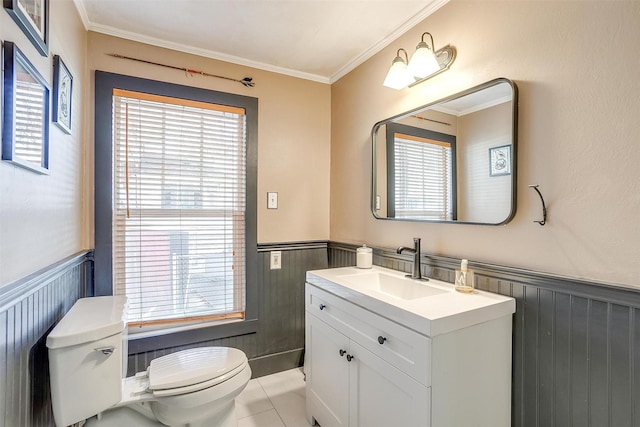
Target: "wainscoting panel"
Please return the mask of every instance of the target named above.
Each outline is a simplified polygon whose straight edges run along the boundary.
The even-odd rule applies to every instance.
[[[51,408],[48,357],[46,345],[46,335],[71,307],[78,298],[85,296],[92,277],[92,262],[87,253],[81,253],[69,258],[0,289],[0,427],[33,426],[54,426]]]
[[[304,242],[300,243],[272,244],[258,245],[258,325],[257,332],[233,337],[207,340],[186,346],[161,348],[151,351],[129,355],[128,371],[129,375],[146,369],[151,360],[157,357],[187,348],[202,346],[229,346],[241,349],[247,354],[255,377],[299,366],[304,350],[304,333],[305,329],[304,306],[304,287],[306,270],[327,268],[327,242]],[[281,251],[281,269],[270,270],[270,251]]]
[[[512,427],[561,427],[570,426],[611,427],[640,426],[640,290],[594,283],[500,266],[470,263],[476,274],[476,288],[516,298],[516,312],[513,319],[513,338]],[[452,283],[460,260],[448,258],[423,256],[423,273],[428,276]],[[412,258],[398,255],[392,250],[374,248],[374,264],[410,273]],[[330,268],[355,265],[355,246],[331,242],[328,251]]]

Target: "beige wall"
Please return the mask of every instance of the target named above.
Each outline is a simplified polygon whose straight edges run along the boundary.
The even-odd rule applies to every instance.
[[[464,221],[494,224],[502,222],[508,217],[511,211],[512,175],[490,176],[490,170],[489,149],[512,144],[512,120],[513,102],[508,102],[465,115],[458,118],[458,136],[456,150],[458,166],[458,218]]]
[[[42,56],[22,32],[6,11],[0,12],[0,39],[13,42],[30,60],[49,84],[53,84],[53,55],[59,54],[73,75],[72,126],[72,135],[65,134],[54,124],[50,122],[50,175],[41,175],[0,160],[0,287],[80,251],[87,247],[83,241],[83,213],[84,194],[82,190],[82,147],[85,141],[84,134],[86,87],[86,33],[73,2],[69,1],[50,1],[50,28],[49,57]]]
[[[504,265],[611,283],[640,287],[640,119],[640,78],[640,1],[594,2],[452,1],[332,86],[331,215],[331,239],[389,247],[410,244],[412,237],[421,237],[424,252]],[[515,79],[520,91],[519,114],[518,204],[515,219],[507,225],[498,227],[445,224],[421,224],[375,220],[370,211],[370,133],[372,125],[380,120],[497,77]],[[424,30],[433,33],[437,47],[451,43],[459,53],[450,70],[414,88],[396,91],[382,87],[382,82],[397,48],[413,49]],[[528,184],[539,184],[548,205],[548,224],[542,227],[532,221],[542,218],[540,200]]]
[[[147,45],[101,34],[90,32],[88,38],[88,66],[91,84],[89,106],[93,109],[93,93],[94,71],[100,70],[254,97],[259,99],[258,138],[258,243],[329,239],[329,231],[330,85],[318,83]],[[249,76],[253,77],[255,88],[246,88],[237,82],[196,75],[192,76],[176,70],[109,57],[106,53],[114,53],[240,79]],[[266,210],[267,192],[278,192],[279,208],[275,210]],[[93,219],[86,231],[86,245],[93,248]],[[86,163],[93,166],[93,146],[88,143]],[[93,191],[91,191],[86,217],[93,218]],[[89,166],[85,175],[87,182],[93,183],[93,167]],[[89,131],[93,141],[93,125]],[[90,115],[93,124],[93,111]]]
[[[74,76],[73,133],[70,137],[51,124],[51,174],[44,177],[0,161],[0,287],[80,250],[93,247],[93,70],[97,69],[259,97],[258,239],[260,243],[328,239],[392,247],[410,242],[412,237],[422,237],[424,252],[535,270],[600,281],[640,286],[639,250],[640,228],[636,222],[640,214],[640,120],[640,81],[636,76],[640,65],[640,3],[634,1],[602,2],[453,1],[332,86],[312,82],[87,32],[86,34],[71,0],[51,2],[50,57],[41,57],[5,11],[0,16],[0,39],[16,42],[50,83],[52,54],[60,54]],[[370,129],[375,122],[497,77],[513,78],[520,88],[518,210],[514,221],[502,227],[375,221],[370,212]],[[398,92],[380,85],[397,48],[412,49],[425,29],[433,33],[437,47],[451,43],[459,52],[452,69],[421,85]],[[236,83],[109,58],[108,51],[236,77],[253,76],[257,86],[251,90]],[[526,185],[539,183],[549,208],[548,225],[541,227],[532,222],[542,217],[539,199]],[[266,191],[279,192],[280,210],[266,210]]]

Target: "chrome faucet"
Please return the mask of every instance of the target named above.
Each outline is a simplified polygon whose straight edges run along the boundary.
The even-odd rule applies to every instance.
[[[420,246],[421,238],[414,238],[414,248],[411,248],[402,246],[397,249],[397,253],[400,254],[406,251],[413,254],[414,256],[412,271],[411,275],[407,274],[406,277],[409,277],[413,279],[426,281],[430,280],[428,278],[422,277],[421,271],[420,252]]]

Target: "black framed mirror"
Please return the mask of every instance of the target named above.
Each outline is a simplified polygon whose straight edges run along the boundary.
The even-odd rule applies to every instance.
[[[372,131],[372,212],[377,219],[412,221],[448,222],[495,225],[505,224],[513,218],[516,208],[517,122],[517,85],[509,79],[499,78],[440,100],[376,123]]]

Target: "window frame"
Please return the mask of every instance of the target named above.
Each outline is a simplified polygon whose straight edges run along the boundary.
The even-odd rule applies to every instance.
[[[451,148],[451,197],[452,219],[446,221],[457,220],[457,163],[456,136],[417,127],[395,123],[388,123],[386,127],[387,173],[387,209],[389,218],[395,218],[395,158],[394,154],[395,138],[395,134],[402,134],[415,136],[421,138],[444,142],[450,144]],[[441,222],[443,220],[435,220]]]
[[[159,330],[155,332],[141,334],[142,338],[130,337],[129,351],[135,353],[257,332],[258,321],[257,282],[257,156],[258,99],[250,97],[106,72],[97,70],[95,74],[95,137],[94,141],[95,217],[94,296],[113,295],[112,273],[113,165],[113,135],[112,118],[114,89],[119,89],[243,108],[246,113],[246,232],[245,240],[246,260],[245,320],[232,322],[204,324]]]

